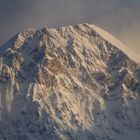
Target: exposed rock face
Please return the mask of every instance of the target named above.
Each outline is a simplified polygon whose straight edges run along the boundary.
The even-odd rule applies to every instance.
[[[0,47],[0,139],[5,140],[87,140],[129,140],[131,134],[135,136],[135,140],[140,136],[140,66],[132,60],[116,46],[105,39],[95,30],[93,25],[84,24],[80,24],[75,26],[64,27],[57,29],[49,29],[45,28],[37,31],[35,30],[26,30],[18,34],[6,44]]]

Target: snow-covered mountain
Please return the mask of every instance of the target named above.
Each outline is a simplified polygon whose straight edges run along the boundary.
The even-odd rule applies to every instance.
[[[140,134],[140,65],[136,61],[140,60],[138,55],[136,56],[110,34],[93,25],[85,24],[81,24],[74,26],[62,27],[58,29],[52,29],[44,28],[40,30],[31,29],[22,31],[16,35],[0,48],[0,140],[133,140],[139,140]]]

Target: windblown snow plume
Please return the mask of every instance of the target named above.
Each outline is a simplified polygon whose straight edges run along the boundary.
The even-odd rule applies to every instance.
[[[140,134],[140,65],[135,62],[134,56],[130,55],[130,52],[125,52],[125,47],[116,39],[104,31],[93,25],[85,24],[78,24],[80,25],[64,27],[57,29],[50,29],[44,28],[40,30],[31,29],[22,31],[16,35],[4,45],[0,47],[0,139],[3,140],[133,140],[139,140]]]

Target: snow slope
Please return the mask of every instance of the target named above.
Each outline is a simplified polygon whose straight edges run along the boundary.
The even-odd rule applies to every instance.
[[[107,32],[94,25],[91,25],[91,27],[105,39],[115,46],[116,46],[121,50],[126,53],[129,57],[135,61],[135,62],[140,63],[140,55],[139,54],[135,52],[131,49],[127,47],[121,42],[113,36]]]
[[[135,62],[133,56],[127,52],[125,53],[125,47],[116,39],[104,31],[93,25],[85,24],[81,24],[74,26],[63,27],[56,29],[52,29],[44,28],[40,30],[31,29],[22,31],[4,45],[0,47],[0,139],[7,140],[90,140],[127,140],[134,136],[135,140],[139,140],[140,134],[140,65]]]

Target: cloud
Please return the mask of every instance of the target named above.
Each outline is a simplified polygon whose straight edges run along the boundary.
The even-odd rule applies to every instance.
[[[125,44],[136,46],[135,48],[140,51],[140,47],[139,46],[140,42],[138,38],[140,31],[138,30],[140,21],[140,0],[72,0],[68,1],[64,0],[23,0],[0,0],[0,37],[1,45],[5,41],[11,36],[24,28],[41,28],[42,26],[55,27],[66,25],[72,25],[85,22],[91,23],[95,24],[112,33],[122,40]]]

